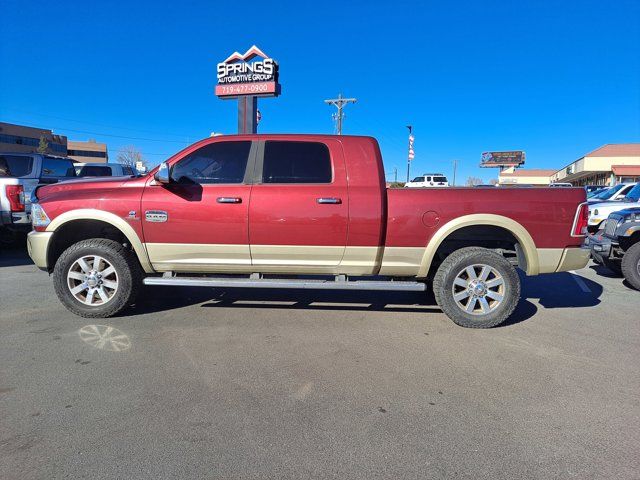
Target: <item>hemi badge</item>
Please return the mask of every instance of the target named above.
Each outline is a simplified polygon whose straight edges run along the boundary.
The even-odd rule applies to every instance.
[[[168,216],[167,212],[163,211],[153,210],[149,210],[145,212],[145,220],[149,222],[152,222],[157,223],[166,222],[168,218]]]

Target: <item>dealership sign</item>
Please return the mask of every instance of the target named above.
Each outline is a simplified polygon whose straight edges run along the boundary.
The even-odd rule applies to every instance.
[[[507,151],[503,152],[482,152],[480,167],[512,167],[521,165],[525,163],[525,152],[521,151]]]
[[[215,94],[222,98],[237,98],[243,96],[277,96],[280,92],[280,86],[278,82],[278,65],[276,61],[268,56],[254,45],[243,54],[235,52],[225,60],[217,65],[217,84],[215,88]]]

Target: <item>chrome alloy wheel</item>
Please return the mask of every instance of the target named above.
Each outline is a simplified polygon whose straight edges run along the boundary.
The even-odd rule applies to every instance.
[[[118,276],[116,270],[107,260],[99,256],[89,255],[80,258],[73,263],[67,274],[67,284],[70,291],[76,300],[88,306],[96,306],[103,305],[111,300],[116,294],[118,287]]]
[[[455,278],[453,283],[452,290],[453,297],[458,307],[467,314],[476,315],[485,315],[493,311],[501,304],[505,294],[505,283],[503,278],[498,271],[489,265],[479,264],[475,264],[467,267],[458,273]]]

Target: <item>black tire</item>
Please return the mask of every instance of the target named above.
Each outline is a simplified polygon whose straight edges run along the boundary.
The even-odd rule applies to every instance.
[[[121,244],[111,240],[100,238],[94,238],[81,241],[67,248],[60,256],[55,265],[53,275],[54,286],[57,296],[67,309],[73,313],[82,317],[93,318],[107,318],[115,315],[134,302],[142,282],[142,270],[135,254]],[[68,283],[67,275],[74,264],[79,258],[94,255],[102,257],[114,267],[117,274],[117,288],[110,300],[98,305],[86,305],[78,300],[71,292]]]
[[[620,260],[613,259],[607,258],[603,258],[603,260],[602,265],[609,270],[615,274],[619,276],[623,276],[621,262]]]
[[[469,328],[489,328],[494,327],[502,323],[510,317],[517,305],[520,297],[520,279],[513,265],[500,254],[488,249],[477,247],[466,247],[452,253],[445,259],[436,272],[433,282],[434,295],[437,303],[446,315],[458,325]],[[499,274],[503,281],[502,298],[499,302],[489,299],[493,304],[489,305],[488,313],[480,313],[473,309],[473,305],[481,304],[479,299],[473,301],[472,309],[474,313],[466,313],[454,298],[454,281],[466,268],[475,265],[486,265]],[[498,278],[492,272],[489,280]],[[472,300],[470,295],[467,306]],[[459,293],[466,292],[463,288]]]
[[[622,260],[622,272],[628,283],[636,289],[640,290],[640,241],[627,249]]]

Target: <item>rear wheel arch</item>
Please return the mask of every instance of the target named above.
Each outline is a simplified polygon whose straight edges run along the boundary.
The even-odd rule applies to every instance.
[[[423,255],[419,272],[417,276],[423,278],[433,274],[437,268],[438,254],[447,241],[451,240],[456,235],[474,228],[485,227],[499,233],[495,240],[506,240],[505,234],[511,236],[514,242],[519,261],[519,266],[529,275],[537,275],[539,271],[539,262],[538,253],[533,239],[525,227],[513,219],[499,215],[491,214],[472,214],[453,219],[438,229],[429,242]],[[460,248],[475,246],[483,246],[470,240],[466,245],[461,245]]]
[[[54,233],[49,243],[47,255],[47,264],[50,270],[54,268],[55,262],[61,253],[73,243],[91,238],[104,238],[127,244],[132,248],[143,270],[147,273],[153,273],[154,271],[149,261],[145,246],[133,228],[123,219],[112,213],[94,209],[81,209],[66,212],[55,218],[48,226],[46,230]],[[70,239],[64,237],[64,233],[74,232]]]

